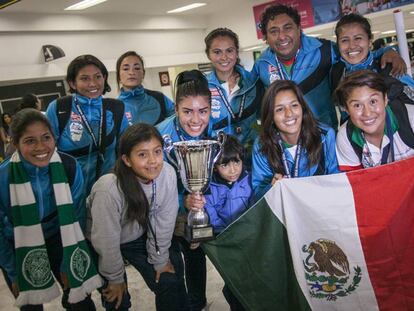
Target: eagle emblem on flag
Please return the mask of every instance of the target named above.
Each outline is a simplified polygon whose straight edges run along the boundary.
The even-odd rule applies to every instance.
[[[348,258],[341,248],[333,241],[322,238],[312,242],[308,245],[303,245],[302,252],[308,255],[303,261],[306,279],[311,297],[321,299],[325,299],[329,301],[334,301],[339,297],[344,297],[356,290],[361,280],[361,268],[358,266],[353,267],[353,278],[350,268]]]

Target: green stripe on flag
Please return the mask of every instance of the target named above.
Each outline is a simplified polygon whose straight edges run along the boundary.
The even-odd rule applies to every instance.
[[[300,288],[295,275],[285,228],[269,207],[264,197],[240,218],[214,240],[203,245],[204,250],[222,277],[233,293],[247,310],[281,310],[288,311],[311,310]]]

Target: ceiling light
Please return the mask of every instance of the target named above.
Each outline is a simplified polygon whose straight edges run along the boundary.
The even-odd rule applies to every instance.
[[[372,31],[372,34],[376,34],[380,33],[380,31]]]
[[[101,3],[106,1],[108,0],[84,0],[80,2],[79,2],[68,7],[63,10],[83,10]]]
[[[242,50],[245,52],[250,51],[262,48],[264,46],[260,45],[258,45],[256,46],[250,47]]]
[[[193,9],[204,6],[207,4],[205,3],[194,3],[192,4],[178,8],[173,10],[167,11],[167,13],[178,13]]]
[[[413,14],[414,14],[414,11],[411,11],[408,13]]]
[[[323,35],[321,34],[307,34],[307,36],[312,37],[318,37]]]
[[[391,34],[397,32],[394,30],[387,30],[389,31],[384,31],[380,33],[382,34]]]

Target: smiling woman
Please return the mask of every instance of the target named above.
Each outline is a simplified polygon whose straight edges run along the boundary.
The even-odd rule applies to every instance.
[[[71,154],[77,159],[81,166],[84,174],[86,185],[86,193],[88,194],[94,182],[102,175],[109,172],[114,166],[119,135],[123,132],[128,125],[124,112],[123,102],[107,98],[103,99],[102,95],[111,90],[108,81],[108,72],[104,64],[98,59],[92,55],[83,55],[74,59],[68,66],[66,79],[70,87],[72,95],[53,101],[48,107],[46,114],[51,123],[56,140],[58,150]]]
[[[82,172],[79,165],[71,156],[56,151],[51,125],[42,113],[34,109],[26,108],[16,114],[11,125],[13,143],[16,147],[16,151],[0,165],[0,187],[9,191],[0,191],[0,214],[2,221],[2,233],[0,237],[0,265],[6,273],[6,280],[16,299],[16,304],[26,310],[42,310],[42,304],[50,301],[60,294],[54,278],[58,280],[63,289],[62,305],[75,310],[96,310],[88,293],[102,285],[101,278],[97,275],[81,230],[85,226],[84,186]],[[79,256],[77,250],[81,250],[82,261],[76,263],[78,268],[82,270],[82,276],[79,280],[78,271],[74,271],[71,258]],[[62,218],[66,219],[64,224],[59,222]],[[65,231],[59,226],[64,225]],[[73,292],[70,288],[77,288]],[[61,241],[67,242],[64,246]]]

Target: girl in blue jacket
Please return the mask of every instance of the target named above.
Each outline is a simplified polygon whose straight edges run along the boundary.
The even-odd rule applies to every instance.
[[[204,207],[208,214],[215,233],[219,233],[246,211],[249,206],[249,201],[253,192],[251,186],[251,176],[243,167],[244,154],[245,154],[243,145],[234,136],[227,136],[223,148],[223,153],[216,163],[212,181],[210,182],[209,193],[205,195],[206,202]]]
[[[214,69],[207,77],[212,98],[211,103],[211,117],[213,124],[213,129],[216,133],[221,130],[228,134],[233,135],[246,146],[252,146],[258,132],[257,120],[260,115],[260,105],[264,92],[264,88],[258,78],[252,79],[251,75],[239,64],[240,60],[238,55],[239,49],[239,42],[237,34],[226,28],[217,28],[209,33],[205,39],[205,43],[206,47],[205,51]]]
[[[175,108],[176,114],[160,123],[157,127],[162,136],[168,135],[173,142],[192,140],[199,140],[207,138],[211,135],[210,112],[211,108],[210,104],[211,96],[208,86],[207,80],[199,70],[183,71],[178,75],[175,83],[176,95],[175,101],[176,105]],[[184,234],[184,228],[187,218],[185,209],[198,209],[203,208],[204,202],[200,196],[194,195],[184,195],[184,187],[179,183],[179,193],[180,209],[174,233],[174,237],[180,244],[181,250],[184,256],[185,268],[185,276],[189,299],[190,310],[199,311],[205,307],[206,303],[206,261],[204,252],[200,247],[194,248],[183,238]]]
[[[96,275],[90,278],[85,277],[87,273],[94,266],[86,264],[92,261],[81,230],[85,222],[84,186],[81,168],[73,157],[56,151],[55,142],[50,124],[44,115],[35,109],[28,108],[22,110],[15,115],[11,127],[13,143],[17,150],[5,161],[0,166],[0,220],[0,265],[5,273],[6,280],[16,299],[16,304],[24,310],[43,310],[42,305],[61,294],[54,281],[58,280],[63,289],[62,305],[69,310],[96,310],[88,294],[102,284],[100,277]],[[68,260],[74,256],[81,256],[82,261]],[[79,295],[73,295],[71,288],[75,288]],[[76,268],[83,269],[81,278]],[[82,279],[79,285],[74,278]],[[73,269],[73,263],[78,266]]]
[[[91,55],[83,55],[74,59],[68,66],[66,79],[70,87],[71,96],[53,101],[48,107],[46,113],[55,135],[58,150],[68,153],[75,157],[81,166],[85,180],[86,194],[89,194],[93,184],[98,178],[112,169],[115,163],[117,146],[119,137],[128,125],[124,112],[123,102],[112,99],[103,99],[102,95],[111,90],[107,81],[108,77],[108,72],[104,64],[98,59]]]
[[[172,101],[160,92],[145,89],[142,84],[145,75],[145,71],[143,58],[134,51],[128,51],[119,57],[116,64],[116,72],[118,87],[120,87],[120,94],[118,98],[124,102],[125,106],[125,112],[129,125],[144,122],[152,125],[156,125],[174,113],[174,105]]]
[[[255,142],[253,150],[253,167],[252,182],[256,200],[261,198],[270,187],[278,180],[284,177],[292,178],[337,173],[338,168],[335,150],[335,134],[333,129],[321,124],[318,124],[304,99],[302,92],[294,82],[287,80],[283,80],[270,85],[263,100],[262,121],[262,128],[260,136]]]

